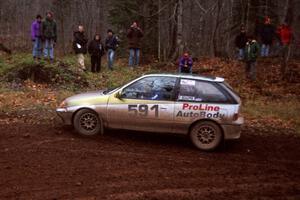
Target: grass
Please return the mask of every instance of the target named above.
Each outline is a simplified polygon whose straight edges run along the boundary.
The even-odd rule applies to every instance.
[[[300,132],[300,104],[298,99],[293,99],[275,100],[267,100],[262,98],[258,98],[255,100],[250,100],[246,101],[242,108],[242,112],[247,116],[251,118],[259,119],[264,118],[271,118],[280,119],[286,122],[294,125],[294,127],[299,134]]]

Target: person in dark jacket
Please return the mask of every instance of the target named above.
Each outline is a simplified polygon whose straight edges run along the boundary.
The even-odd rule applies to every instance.
[[[271,19],[268,17],[266,17],[265,20],[265,22],[261,29],[260,34],[262,44],[261,51],[261,56],[264,57],[268,57],[269,55],[270,50],[270,46],[272,45],[273,40],[275,36],[275,29],[271,23]]]
[[[133,23],[127,32],[127,36],[129,45],[130,56],[129,57],[129,66],[132,67],[135,65],[138,66],[139,64],[141,43],[141,39],[143,36],[143,32],[139,26],[138,28],[137,22],[133,22]]]
[[[91,70],[94,74],[95,72],[99,73],[101,69],[101,58],[104,54],[104,47],[101,41],[101,36],[98,34],[96,34],[94,38],[95,39],[91,41],[88,46],[88,51],[91,57]]]
[[[46,14],[46,18],[42,23],[42,39],[44,42],[44,58],[46,59],[50,57],[50,61],[53,62],[54,58],[54,47],[57,40],[57,26],[55,21],[53,18],[53,13],[50,11],[49,10]]]
[[[118,37],[114,35],[113,31],[110,29],[108,29],[107,33],[107,37],[105,41],[105,48],[107,52],[107,56],[108,68],[111,70],[113,70],[113,64],[114,60],[115,52],[119,44],[119,42]]]
[[[179,73],[188,73],[192,74],[192,69],[193,61],[192,59],[186,51],[181,58],[179,60]]]
[[[245,49],[245,54],[244,59],[246,66],[246,76],[252,80],[255,80],[256,78],[256,61],[259,54],[259,46],[258,44],[252,35],[250,35],[246,38],[248,38]]]
[[[246,31],[244,27],[245,26],[242,26],[240,31],[239,35],[236,36],[235,40],[235,44],[239,51],[238,58],[240,60],[242,60],[244,57],[244,50],[247,42],[247,38]]]
[[[239,60],[243,60],[244,56],[244,52],[247,41],[247,37],[245,28],[243,25],[241,28],[240,34],[237,35],[235,39],[235,46],[239,49],[239,53],[238,58]]]
[[[86,37],[85,38],[84,27],[81,25],[78,26],[78,31],[75,31],[74,34],[73,46],[76,56],[77,54],[78,63],[80,67],[81,70],[85,71],[86,69],[84,59],[85,61],[85,57],[84,56],[87,52],[87,43],[88,41]]]
[[[42,52],[42,43],[41,32],[42,16],[37,14],[36,19],[32,24],[31,27],[31,39],[33,43],[33,52],[32,52],[34,60],[37,59],[39,60],[41,56]]]

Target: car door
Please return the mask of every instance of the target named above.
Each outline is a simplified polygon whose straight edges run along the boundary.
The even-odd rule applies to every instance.
[[[177,78],[164,76],[148,76],[134,82],[120,91],[121,93],[119,97],[113,95],[109,98],[107,110],[108,122],[110,127],[115,128],[122,128],[126,129],[156,132],[169,132],[172,130],[174,117],[174,111],[175,87]]]
[[[215,121],[219,123],[224,123],[228,119],[230,112],[228,111],[232,110],[232,105],[228,103],[229,100],[227,95],[225,94],[218,88],[216,83],[208,81],[196,80],[191,79],[187,79],[181,78],[179,85],[179,90],[177,98],[177,102],[175,104],[174,112],[175,120],[175,132],[180,133],[188,133],[189,128],[192,123],[201,119],[206,119]]]

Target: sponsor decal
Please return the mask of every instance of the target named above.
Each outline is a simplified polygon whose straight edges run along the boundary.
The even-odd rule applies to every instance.
[[[196,82],[195,80],[181,79],[180,85],[181,84],[182,85],[195,86]]]
[[[195,104],[184,103],[182,106],[181,110],[177,112],[176,117],[186,117],[199,118],[197,117],[204,118],[208,118],[223,119],[225,116],[225,114],[220,113],[220,108],[221,107],[212,105],[204,104]]]
[[[218,106],[214,106],[206,104],[201,104],[197,105],[193,104],[185,103],[182,105],[182,109],[185,110],[196,110],[211,111],[219,111],[220,109],[220,107]]]

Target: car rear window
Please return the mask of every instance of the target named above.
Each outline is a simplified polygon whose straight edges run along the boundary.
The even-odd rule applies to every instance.
[[[189,79],[181,79],[180,82],[180,86],[179,90],[178,99],[180,101],[185,101],[206,102],[221,102],[219,103],[227,102],[228,100],[227,96],[222,93],[219,89],[213,82],[202,81]]]
[[[224,82],[220,84],[226,91],[230,93],[231,96],[234,96],[232,97],[236,100],[234,101],[240,102],[240,98],[237,92],[235,91],[234,90],[227,82]]]

